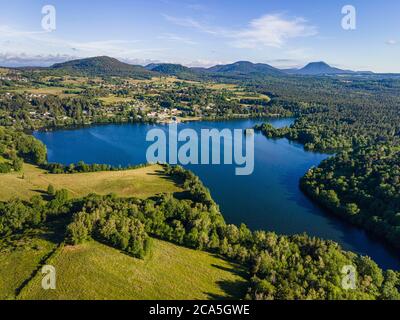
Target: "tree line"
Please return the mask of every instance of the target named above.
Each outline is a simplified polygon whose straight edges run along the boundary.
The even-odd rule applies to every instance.
[[[7,173],[13,171],[21,171],[24,161],[30,163],[40,165],[44,164],[47,159],[47,150],[44,144],[36,139],[32,136],[24,133],[24,132],[3,127],[0,126],[0,156],[3,157],[6,161],[0,163],[0,173]]]
[[[336,154],[308,172],[301,181],[302,190],[330,211],[384,239],[396,247],[400,246],[399,164],[400,126],[400,81],[399,77],[375,76],[347,77],[323,77],[311,78],[295,77],[271,81],[267,86],[259,83],[251,85],[263,93],[269,92],[273,97],[271,104],[276,104],[294,113],[298,117],[292,126],[281,128],[275,128],[268,123],[255,127],[269,138],[285,138],[302,143],[307,150],[331,153]]]
[[[238,262],[246,266],[249,274],[249,285],[246,299],[399,299],[400,273],[393,271],[384,271],[368,257],[363,257],[351,252],[343,251],[337,243],[310,237],[306,235],[280,236],[272,232],[250,230],[243,223],[239,226],[226,223],[208,191],[194,174],[179,167],[164,166],[167,173],[176,178],[185,190],[185,194],[178,199],[170,195],[160,195],[149,199],[121,198],[111,195],[106,196],[92,195],[76,200],[68,200],[66,191],[59,190],[49,202],[40,202],[37,196],[28,203],[14,200],[0,205],[1,236],[39,225],[46,220],[64,216],[70,217],[66,235],[67,242],[77,244],[92,238],[117,248],[135,257],[143,258],[151,247],[151,236],[195,249],[208,251]],[[343,290],[341,268],[348,265],[354,266],[357,271],[356,286],[354,290]]]
[[[311,168],[301,180],[302,189],[308,194],[336,214],[352,222],[385,239],[396,247],[400,249],[400,145],[389,145],[384,143],[374,145],[340,153],[334,157],[327,159],[317,168]]]
[[[93,172],[110,171],[114,171],[131,170],[145,167],[150,164],[144,164],[124,166],[116,166],[105,164],[88,164],[83,161],[79,161],[78,163],[74,164],[74,163],[67,165],[62,164],[58,163],[45,163],[40,166],[47,171],[52,174],[64,174],[85,173]]]

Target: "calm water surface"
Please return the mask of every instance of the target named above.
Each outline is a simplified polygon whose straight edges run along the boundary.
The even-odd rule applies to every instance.
[[[302,146],[284,139],[275,140],[268,139],[259,133],[255,133],[255,170],[251,176],[236,176],[234,165],[196,165],[187,167],[196,173],[210,190],[214,199],[218,203],[227,222],[238,224],[243,222],[253,229],[264,229],[283,234],[304,233],[339,242],[343,248],[370,256],[384,268],[400,269],[400,259],[395,253],[380,242],[367,236],[363,231],[339,220],[325,212],[309,200],[298,188],[299,179],[311,167],[317,165],[328,156],[323,154],[304,151]],[[51,132],[36,132],[34,135],[45,143],[48,149],[48,161],[67,164],[82,160],[88,163],[104,163],[123,166],[146,162],[146,150],[151,143],[145,140],[147,131],[156,127],[168,131],[167,125],[125,124],[121,125],[103,125],[71,130],[62,130]],[[250,128],[263,120],[235,120],[227,121],[209,122],[205,121],[180,124],[178,129],[191,128],[199,132],[203,129],[212,128],[245,129]],[[276,127],[281,127],[292,123],[294,119],[274,119],[268,121]]]

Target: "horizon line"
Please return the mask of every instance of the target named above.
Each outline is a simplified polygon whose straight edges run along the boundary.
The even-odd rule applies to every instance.
[[[146,67],[152,64],[159,64],[180,65],[191,69],[196,68],[209,69],[213,67],[233,64],[241,62],[246,62],[254,64],[262,64],[270,66],[278,70],[285,71],[296,70],[300,70],[311,64],[318,63],[323,63],[333,68],[337,68],[343,71],[348,71],[358,73],[390,74],[400,74],[395,72],[376,72],[368,70],[354,70],[349,67],[342,67],[339,65],[329,63],[323,60],[310,61],[300,65],[298,64],[292,67],[288,66],[286,67],[274,66],[274,64],[270,62],[260,62],[249,60],[238,60],[230,62],[211,64],[206,66],[202,65],[195,65],[194,63],[174,62],[158,60],[144,59],[135,59],[116,57],[104,55],[81,57],[68,57],[60,55],[49,55],[49,58],[55,59],[60,58],[60,61],[52,61],[51,63],[47,63],[45,58],[41,59],[37,55],[30,58],[26,58],[26,60],[35,60],[39,62],[36,66],[34,63],[25,65],[22,63],[20,64],[0,65],[0,68],[20,69],[23,68],[50,68],[55,65],[72,61],[107,57],[129,65]],[[136,60],[143,60],[143,63],[138,62],[132,62]],[[46,64],[39,64],[41,60]],[[282,61],[286,59],[278,59]],[[21,58],[16,58],[17,60]]]

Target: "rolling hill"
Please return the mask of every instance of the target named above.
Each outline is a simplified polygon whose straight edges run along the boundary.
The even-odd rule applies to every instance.
[[[324,62],[311,62],[304,67],[300,69],[290,69],[285,71],[290,74],[307,75],[325,75],[346,74],[352,74],[356,72],[354,71],[348,70],[344,70],[337,68],[332,67],[326,63]]]
[[[263,76],[270,75],[285,75],[282,71],[267,64],[263,64],[259,63],[255,64],[251,62],[247,61],[239,61],[234,63],[225,65],[219,65],[206,69],[207,72],[212,73],[218,73],[236,75],[265,75]]]
[[[182,79],[191,80],[211,80],[224,78],[231,79],[244,79],[261,78],[271,76],[283,77],[293,75],[307,75],[311,76],[332,75],[340,75],[344,74],[353,75],[370,75],[374,73],[367,71],[359,71],[345,70],[333,67],[323,61],[317,62],[312,62],[300,69],[279,69],[267,64],[261,63],[254,63],[247,61],[240,61],[229,64],[213,66],[209,68],[191,67],[184,66],[180,64],[168,63],[154,63],[144,66],[132,65],[107,56],[100,56],[91,58],[79,59],[56,64],[47,68],[40,67],[20,68],[18,69],[27,71],[38,70],[46,72],[71,73],[93,76],[112,76],[129,77],[137,79],[148,79],[162,75],[174,76]]]
[[[46,262],[55,266],[58,277],[56,290],[43,290],[41,286],[42,275],[40,271],[22,290],[16,299],[41,300],[75,300],[79,299],[88,300],[147,300],[160,299],[164,300],[215,299],[241,299],[245,295],[247,284],[247,274],[242,267],[212,254],[185,248],[163,241],[153,239],[151,251],[144,260],[135,259],[109,246],[93,241],[76,246],[64,246]]]
[[[161,63],[159,64],[150,64],[144,67],[146,68],[146,69],[159,74],[167,75],[171,76],[175,76],[182,79],[193,80],[198,80],[201,74],[194,69],[179,64]]]
[[[92,76],[120,76],[131,77],[139,79],[148,79],[158,74],[145,68],[141,66],[128,64],[120,61],[114,58],[109,57],[105,56],[100,56],[102,57],[97,57],[81,59],[69,61],[62,63],[55,64],[48,69],[70,72],[76,72]]]
[[[178,64],[160,63],[162,64],[150,64],[145,67],[148,70],[170,75],[176,75],[182,73],[189,73],[193,72],[191,69],[182,65]]]

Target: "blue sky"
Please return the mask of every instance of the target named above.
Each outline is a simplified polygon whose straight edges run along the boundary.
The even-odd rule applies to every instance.
[[[311,61],[325,61],[338,67],[381,72],[400,72],[400,0],[375,1],[371,0],[324,1],[298,0],[202,0],[155,0],[151,1],[133,0],[96,1],[56,0],[20,0],[6,1],[2,0],[0,14],[0,65],[45,65],[71,58],[108,55],[133,63],[145,64],[151,62],[171,62],[194,66],[206,66],[243,60],[267,63],[279,67],[299,67]],[[46,5],[53,5],[56,10],[56,30],[46,33],[42,28],[42,8]],[[343,16],[342,7],[346,5],[353,5],[356,10],[356,30],[343,30],[341,23]]]

